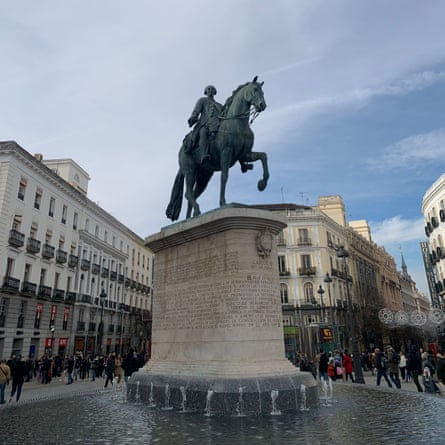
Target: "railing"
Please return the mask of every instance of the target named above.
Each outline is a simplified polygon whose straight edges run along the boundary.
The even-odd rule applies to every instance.
[[[91,321],[88,325],[88,331],[91,332],[95,332],[96,330],[96,323],[92,322]]]
[[[75,303],[76,299],[76,293],[71,291],[67,291],[66,294],[65,302],[70,303]]]
[[[47,299],[51,298],[52,288],[48,286],[44,285],[39,285],[38,290],[37,296],[40,298],[45,299]]]
[[[27,242],[26,249],[28,253],[35,254],[39,253],[40,251],[41,242],[38,240],[34,238],[30,237],[28,237]]]
[[[68,255],[67,252],[64,251],[60,249],[59,248],[56,252],[56,262],[59,264],[63,264],[67,262]]]
[[[24,296],[29,296],[33,297],[36,295],[37,289],[37,285],[34,283],[26,281],[25,280],[22,284],[22,289],[21,291]]]
[[[79,331],[85,331],[85,322],[83,321],[78,321],[77,324],[76,330]]]
[[[110,280],[115,281],[116,281],[117,277],[117,272],[113,271],[112,271],[110,273]]]
[[[81,270],[88,271],[90,268],[90,261],[86,259],[82,259],[81,262]]]
[[[290,271],[288,270],[280,270],[279,273],[280,276],[290,276]]]
[[[91,270],[92,274],[99,274],[100,270],[100,265],[95,263],[93,263],[92,266]]]
[[[308,276],[315,275],[316,273],[316,267],[309,267],[305,266],[307,267],[302,267],[298,269],[299,275],[303,275]]]
[[[101,277],[104,278],[108,278],[109,274],[109,269],[104,267],[102,267],[101,273]]]
[[[68,260],[68,266],[71,268],[77,268],[79,263],[79,259],[78,256],[71,254],[70,253]]]
[[[91,304],[91,296],[87,294],[82,294],[80,300],[83,303],[87,303]]]
[[[56,301],[63,301],[65,296],[65,291],[61,289],[54,289],[53,292],[53,300]]]
[[[18,292],[19,290],[20,280],[12,277],[10,276],[5,276],[2,289],[6,291]]]
[[[55,254],[55,249],[54,247],[50,245],[45,243],[42,247],[42,258],[49,259],[50,259],[54,258]]]
[[[14,247],[22,247],[24,246],[25,234],[22,233],[14,229],[11,229],[9,235],[9,240],[8,238],[9,245],[13,246]]]
[[[301,246],[311,246],[312,244],[312,240],[310,238],[304,237],[298,239],[298,245]]]

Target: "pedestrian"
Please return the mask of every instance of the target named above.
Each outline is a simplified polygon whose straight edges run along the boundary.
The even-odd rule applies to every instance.
[[[327,353],[322,350],[320,352],[318,363],[319,379],[322,380],[328,381],[328,364],[329,358],[327,354]]]
[[[400,355],[392,346],[387,346],[386,351],[387,356],[389,364],[389,375],[391,380],[398,389],[401,389],[401,384],[398,373],[399,373]]]
[[[117,384],[120,385],[122,380],[122,359],[120,355],[118,354],[115,358],[115,369],[114,374],[116,378],[117,376]]]
[[[7,364],[5,359],[1,359],[3,360],[0,360],[0,404],[5,404],[5,393],[6,387],[9,383],[11,376],[11,371],[8,365]]]
[[[379,348],[375,348],[375,357],[376,363],[377,377],[376,386],[380,386],[382,376],[385,380],[389,388],[392,388],[392,385],[388,377],[387,372],[389,365],[388,361],[384,354]]]
[[[433,378],[428,367],[425,367],[424,370],[422,377],[422,381],[424,388],[425,393],[439,394],[440,390],[436,383],[435,383]]]
[[[105,366],[105,372],[106,378],[104,386],[105,389],[108,385],[108,381],[109,383],[110,381],[113,386],[113,379],[115,368],[115,364],[114,355],[110,353],[106,361]]]
[[[96,357],[92,358],[91,359],[90,367],[91,373],[91,380],[94,381],[95,381],[96,377],[96,373],[98,369],[98,364],[99,360],[97,355]]]
[[[422,372],[422,361],[420,353],[415,346],[411,346],[406,356],[407,360],[407,368],[406,366],[407,371],[411,377],[417,388],[418,392],[424,392],[419,382],[419,376]]]
[[[16,396],[16,402],[18,402],[20,398],[25,377],[26,373],[26,364],[23,358],[20,356],[18,360],[17,360],[13,369],[11,369],[12,383],[12,387],[9,402],[11,402],[15,394]]]
[[[348,381],[348,377],[350,379],[352,383],[354,383],[353,370],[353,362],[351,357],[347,350],[344,350],[342,365],[344,369],[344,374],[346,382]]]
[[[67,384],[72,384],[73,382],[73,372],[75,364],[73,355],[71,355],[68,359],[66,363],[67,380]]]
[[[131,348],[128,353],[125,356],[122,363],[122,367],[124,372],[124,378],[126,384],[134,371],[135,373],[138,369],[138,364],[137,360],[134,356],[134,352]]]
[[[401,378],[403,381],[407,382],[406,367],[406,357],[403,351],[401,351],[400,354],[400,358],[399,367]]]

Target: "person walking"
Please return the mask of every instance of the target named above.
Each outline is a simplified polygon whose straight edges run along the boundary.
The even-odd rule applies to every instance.
[[[11,372],[9,367],[7,364],[5,359],[0,360],[0,404],[4,404],[6,403],[5,399],[5,395],[6,387],[9,383],[11,376]]]
[[[400,356],[390,345],[386,349],[387,356],[389,363],[389,375],[391,380],[398,389],[401,389],[401,384],[398,373],[399,372]]]
[[[351,357],[347,350],[345,350],[343,356],[342,367],[343,365],[344,371],[345,380],[347,383],[349,377],[352,383],[354,383],[353,370],[353,362]]]
[[[422,361],[420,353],[415,346],[412,346],[407,354],[407,368],[406,366],[407,371],[412,378],[417,388],[418,392],[424,392],[419,382],[419,377],[422,373]]]
[[[106,378],[104,386],[104,388],[107,388],[108,384],[110,381],[112,386],[113,384],[113,378],[115,370],[115,362],[114,355],[110,353],[105,364],[105,370]]]
[[[322,380],[328,381],[328,364],[329,358],[326,352],[320,350],[320,354],[318,362],[319,379]]]
[[[23,358],[20,356],[16,362],[14,367],[11,371],[12,379],[12,388],[10,396],[9,402],[11,402],[14,396],[16,396],[16,402],[18,402],[20,398],[25,377],[26,373],[26,364]]]
[[[387,375],[388,363],[387,359],[384,354],[379,348],[375,348],[375,357],[376,363],[377,377],[376,386],[380,386],[382,376],[385,380],[389,388],[392,388],[392,385]]]
[[[401,378],[404,382],[407,382],[406,366],[406,362],[407,363],[405,354],[404,354],[402,350],[400,353],[400,358],[399,367]]]

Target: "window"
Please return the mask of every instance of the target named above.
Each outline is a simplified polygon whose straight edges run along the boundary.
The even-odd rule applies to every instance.
[[[17,322],[17,327],[18,329],[22,329],[24,325],[25,316],[26,312],[26,302],[22,300],[21,302],[20,300],[19,312]]]
[[[37,189],[35,194],[34,203],[34,208],[36,209],[40,209],[41,202],[42,198],[43,192],[41,189]]]
[[[108,233],[106,230],[104,233],[104,242],[106,243],[108,239]]]
[[[78,213],[76,212],[74,212],[73,221],[73,230],[77,230],[78,220]]]
[[[23,178],[20,180],[19,187],[17,198],[23,201],[25,196],[26,189],[27,183],[26,179]]]
[[[1,297],[0,300],[0,327],[5,327],[7,310],[8,300],[8,299]]]
[[[304,254],[300,256],[301,266],[304,269],[310,269],[311,267],[311,256],[306,254]]]
[[[299,244],[306,244],[304,245],[310,244],[308,228],[299,228],[298,230]]]
[[[41,270],[39,284],[41,285],[45,285],[46,279],[46,273],[47,273],[46,269],[42,268]]]
[[[50,200],[49,209],[49,213],[48,213],[50,217],[52,217],[54,216],[55,204],[55,198],[51,197]]]
[[[278,265],[279,273],[282,274],[286,272],[287,271],[286,264],[286,257],[283,255],[279,255],[278,258]]]
[[[308,304],[312,304],[315,299],[314,296],[314,291],[313,284],[311,283],[305,283],[304,286],[305,303]]]
[[[34,329],[40,329],[40,324],[41,316],[43,309],[43,305],[42,303],[38,303],[36,307],[34,325]]]
[[[284,304],[288,304],[288,288],[287,284],[283,283],[280,284],[280,289],[281,303]]]
[[[14,259],[10,258],[7,258],[6,271],[6,277],[11,277],[13,273],[14,267]]]
[[[66,224],[67,214],[67,210],[68,210],[66,205],[63,205],[62,211],[62,215],[61,222],[62,224]]]
[[[58,272],[55,273],[54,285],[54,289],[58,289],[59,288],[60,278],[60,273]]]
[[[31,268],[32,268],[31,264],[27,264],[29,263],[25,264],[24,275],[24,281],[26,282],[30,282],[31,274]]]
[[[88,233],[89,227],[89,219],[87,218],[85,222],[85,229]]]
[[[97,224],[95,227],[95,236],[98,237],[99,237],[99,227]]]
[[[64,310],[62,325],[62,330],[66,331],[68,327],[68,321],[70,309],[69,307],[65,307]]]

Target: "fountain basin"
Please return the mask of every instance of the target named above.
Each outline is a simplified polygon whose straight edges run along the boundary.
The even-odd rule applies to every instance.
[[[310,373],[300,372],[295,369],[295,373],[288,375],[236,378],[170,375],[155,375],[142,372],[135,373],[128,382],[127,399],[131,401],[139,400],[143,403],[153,403],[160,409],[170,408],[179,411],[186,409],[187,411],[206,412],[210,415],[233,415],[240,414],[240,397],[242,401],[242,415],[255,415],[270,414],[274,409],[282,412],[299,410],[302,403],[301,384],[305,385],[305,405],[311,408],[318,405],[318,392],[317,383]],[[168,402],[166,398],[166,385],[168,385],[169,393]],[[272,391],[277,392],[272,399]]]

